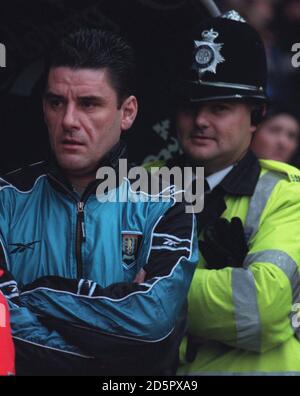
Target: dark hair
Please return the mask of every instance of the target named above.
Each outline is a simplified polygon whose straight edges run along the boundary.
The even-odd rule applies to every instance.
[[[54,67],[65,66],[75,69],[101,69],[106,68],[112,86],[116,91],[118,99],[118,106],[121,106],[124,99],[135,92],[135,57],[134,52],[130,45],[118,34],[109,30],[87,29],[80,29],[67,35],[61,39],[48,59],[46,63],[46,76],[48,76],[49,70]]]
[[[279,115],[285,114],[295,119],[295,120],[300,126],[300,116],[299,111],[297,108],[290,105],[274,104],[273,105],[269,107],[268,111],[263,121],[264,122],[265,122]]]

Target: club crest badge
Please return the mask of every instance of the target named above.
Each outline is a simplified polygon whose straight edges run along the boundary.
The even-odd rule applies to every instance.
[[[212,29],[208,30],[202,31],[202,36],[203,40],[199,41],[196,40],[194,41],[196,53],[195,54],[196,65],[194,67],[198,70],[199,74],[200,79],[204,73],[209,72],[216,73],[216,69],[217,65],[225,61],[224,57],[219,53],[223,45],[222,43],[215,43],[214,41],[218,36],[220,34]]]
[[[142,235],[140,234],[122,233],[122,247],[123,263],[129,268],[130,268],[135,260],[136,260],[140,242]]]

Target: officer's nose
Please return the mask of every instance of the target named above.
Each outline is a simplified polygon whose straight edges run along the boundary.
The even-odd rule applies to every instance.
[[[66,107],[62,122],[63,129],[68,131],[69,130],[75,130],[80,128],[79,122],[78,113],[74,104],[68,104]]]
[[[209,126],[209,122],[208,113],[206,109],[206,108],[201,106],[196,110],[195,117],[195,123],[198,128],[203,129],[207,128]]]

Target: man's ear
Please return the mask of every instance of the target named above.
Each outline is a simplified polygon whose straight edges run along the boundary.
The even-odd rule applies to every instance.
[[[138,105],[137,100],[135,96],[132,95],[125,99],[121,107],[122,114],[121,125],[121,130],[128,130],[132,125],[136,117],[138,109]]]

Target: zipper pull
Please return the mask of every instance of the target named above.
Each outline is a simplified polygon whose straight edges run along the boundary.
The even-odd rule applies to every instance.
[[[85,225],[84,221],[81,221],[81,229],[83,241],[87,240],[86,239],[85,229]]]
[[[85,241],[86,237],[85,229],[84,216],[84,202],[79,202],[77,206],[77,212],[80,217],[81,233],[83,241]]]
[[[77,212],[80,213],[84,212],[84,202],[78,202],[77,207]]]

